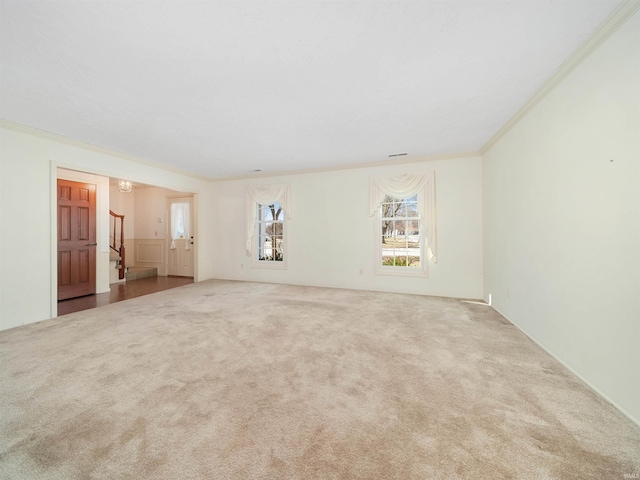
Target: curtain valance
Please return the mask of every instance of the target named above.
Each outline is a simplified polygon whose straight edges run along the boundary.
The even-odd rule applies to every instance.
[[[246,250],[247,256],[250,256],[252,251],[253,239],[255,232],[255,226],[257,213],[256,204],[265,205],[270,205],[278,202],[283,209],[287,219],[291,217],[290,190],[288,184],[269,184],[263,185],[251,186],[247,188],[246,201]]]
[[[372,176],[370,180],[370,197],[369,216],[375,215],[386,195],[396,198],[408,198],[418,193],[418,210],[420,215],[422,228],[429,252],[429,257],[433,263],[437,263],[436,226],[435,189],[435,177],[433,171],[420,173],[376,176]]]

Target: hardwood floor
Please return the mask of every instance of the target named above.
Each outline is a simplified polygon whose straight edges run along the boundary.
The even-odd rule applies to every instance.
[[[110,285],[111,291],[104,293],[91,295],[64,300],[58,302],[58,316],[80,311],[94,308],[128,299],[193,283],[193,278],[189,277],[166,276],[158,276],[124,282]]]

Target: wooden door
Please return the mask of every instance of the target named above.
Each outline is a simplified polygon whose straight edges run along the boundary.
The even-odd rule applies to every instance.
[[[81,183],[59,179],[57,183],[58,195],[58,300],[62,300],[96,293],[96,185]]]
[[[168,202],[169,222],[170,231],[169,234],[169,241],[168,264],[167,275],[194,277],[194,226],[193,197],[182,197],[180,198],[170,198]],[[182,205],[181,211],[184,213],[186,208],[188,217],[186,231],[180,231],[176,232],[175,219],[171,212],[176,212],[172,206],[173,204]]]

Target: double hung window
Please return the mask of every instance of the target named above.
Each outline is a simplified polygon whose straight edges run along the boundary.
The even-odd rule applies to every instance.
[[[380,231],[381,266],[399,267],[420,268],[424,261],[421,247],[422,243],[420,224],[420,215],[418,210],[417,195],[400,199],[386,195],[380,209],[380,219],[379,223]]]
[[[247,187],[246,241],[246,254],[252,258],[252,267],[260,267],[286,269],[288,260],[287,247],[286,221],[291,218],[289,186],[285,184],[270,184]]]
[[[268,205],[257,204],[256,229],[257,248],[256,254],[258,262],[283,262],[285,253],[284,250],[284,212],[279,202]]]
[[[372,177],[370,191],[370,215],[377,217],[375,233],[376,243],[376,273],[396,275],[427,276],[427,259],[436,262],[435,211],[434,172],[422,173]]]

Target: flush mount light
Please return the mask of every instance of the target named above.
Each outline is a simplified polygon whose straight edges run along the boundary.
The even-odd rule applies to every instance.
[[[403,153],[399,153],[389,154],[388,156],[389,158],[394,157],[405,156],[408,154],[405,152]]]
[[[118,183],[119,190],[120,192],[131,193],[132,191],[132,185],[131,181],[120,179]]]

